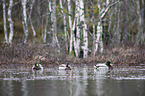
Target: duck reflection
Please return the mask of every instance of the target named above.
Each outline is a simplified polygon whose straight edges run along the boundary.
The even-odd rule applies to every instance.
[[[105,95],[104,86],[105,81],[104,81],[106,78],[107,77],[110,75],[110,71],[106,70],[107,69],[103,70],[105,69],[97,70],[99,69],[94,69],[94,73],[96,80],[96,92],[97,96],[104,96]]]
[[[32,70],[33,75],[32,73],[33,77],[33,78],[38,77],[42,77],[43,75],[43,70]]]
[[[5,96],[9,95],[7,96],[13,96],[13,87],[12,80],[7,80],[9,81],[5,80],[3,81],[1,86],[3,90],[2,94]]]
[[[26,80],[23,80],[22,83],[22,87],[21,91],[23,92],[23,96],[28,96],[27,84]]]

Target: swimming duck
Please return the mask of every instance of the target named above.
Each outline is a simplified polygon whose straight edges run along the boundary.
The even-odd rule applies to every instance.
[[[33,64],[32,70],[43,70],[43,66],[37,62],[36,62],[34,66]]]
[[[108,69],[109,71],[113,69],[112,64],[110,64],[110,61],[105,62],[107,63],[100,63],[96,65],[94,65],[94,68],[99,69]]]
[[[59,65],[59,68],[57,69],[62,70],[71,70],[70,63],[65,63],[67,64],[63,64]]]

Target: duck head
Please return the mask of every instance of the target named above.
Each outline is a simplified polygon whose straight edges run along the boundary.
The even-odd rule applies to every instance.
[[[67,62],[66,67],[70,67],[70,63]]]
[[[112,70],[114,68],[110,65],[110,61],[107,61],[106,64],[109,68],[109,70]]]
[[[38,61],[37,63],[36,61],[35,66],[38,67],[39,65]]]
[[[106,64],[109,68],[111,65],[110,66],[110,61],[107,61]]]

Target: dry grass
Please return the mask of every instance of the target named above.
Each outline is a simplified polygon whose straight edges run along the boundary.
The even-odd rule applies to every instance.
[[[105,50],[104,53],[100,54],[98,53],[96,56],[92,57],[91,56],[87,58],[84,59],[80,58],[76,58],[73,56],[66,55],[69,53],[65,53],[65,50],[62,50],[59,54],[56,49],[50,46],[42,45],[43,44],[38,45],[34,45],[32,46],[20,44],[15,45],[11,44],[13,45],[2,44],[0,47],[0,64],[24,64],[31,65],[35,63],[37,61],[45,65],[57,65],[63,63],[69,62],[73,64],[95,64],[101,62],[105,62],[108,60],[115,64],[127,64],[131,65],[136,64],[145,63],[144,57],[145,59],[145,53],[144,48],[114,48],[111,50]]]

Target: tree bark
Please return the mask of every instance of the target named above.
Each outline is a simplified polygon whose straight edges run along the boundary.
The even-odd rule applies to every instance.
[[[28,35],[28,31],[27,18],[26,8],[27,0],[21,0],[23,9],[23,20],[22,20],[24,32],[24,44],[28,43],[27,42]]]
[[[7,44],[8,42],[8,37],[7,32],[6,19],[6,9],[5,0],[3,0],[3,16],[4,24],[4,28],[5,40]]]
[[[137,6],[137,10],[138,20],[138,30],[136,38],[136,44],[137,46],[142,44],[143,39],[144,41],[143,28],[143,19],[141,10],[141,6],[140,1],[137,0],[136,2]]]
[[[12,43],[13,35],[14,34],[13,29],[13,22],[11,16],[11,12],[13,4],[13,0],[10,0],[9,4],[8,13],[8,18],[10,30],[9,39],[9,43]]]
[[[63,23],[65,36],[65,43],[66,49],[68,52],[68,38],[67,27],[66,16],[64,12],[63,3],[62,5],[62,0],[60,0],[60,5],[61,11],[63,15]]]
[[[75,12],[76,10],[75,14],[76,22],[76,49],[79,57],[80,53],[80,42],[81,36],[80,38],[81,31],[80,26],[81,28],[80,21],[80,4],[79,0],[76,0],[76,7]]]
[[[93,48],[93,52],[94,56],[99,49],[100,47],[100,52],[102,53],[104,49],[103,46],[102,36],[103,30],[102,24],[102,20],[105,16],[109,9],[114,5],[120,2],[119,0],[114,2],[115,3],[109,4],[109,1],[107,0],[106,4],[106,8],[104,5],[102,9],[101,6],[100,1],[98,1],[98,4],[99,15],[98,19],[99,17],[97,28],[97,32],[95,33],[98,33],[94,35],[97,35],[94,37],[97,37],[93,40],[96,40],[92,42],[95,42],[95,48]]]
[[[124,0],[124,5],[125,3],[124,8],[124,33],[123,36],[124,34],[123,40],[125,45],[127,43],[127,39],[128,35],[127,37],[128,27],[128,13],[127,4],[127,0]]]
[[[88,31],[86,22],[85,18],[84,14],[85,16],[84,11],[85,11],[84,8],[84,1],[83,0],[79,0],[80,4],[79,2],[80,6],[79,5],[80,9],[80,13],[79,11],[80,15],[80,23],[82,23],[83,31],[82,29],[83,33],[83,47],[82,45],[83,49],[83,58],[87,58],[88,56]]]
[[[32,0],[32,3],[30,5],[30,12],[29,17],[31,28],[33,32],[33,42],[34,44],[34,39],[36,35],[36,32],[32,22],[31,16],[32,14],[33,7],[35,0]]]
[[[53,32],[52,41],[52,46],[55,47],[57,46],[58,48],[58,52],[60,52],[60,46],[57,38],[57,34],[56,31],[57,33],[56,26],[56,0],[53,0],[52,4],[51,2],[52,6],[52,10],[50,11],[51,13],[51,20],[52,26],[51,31]],[[51,1],[52,0],[50,0],[50,1]]]
[[[44,43],[46,43],[47,34],[48,28],[47,29],[48,25],[48,13],[49,15],[48,10],[49,10],[47,7],[47,12],[46,15],[47,13],[46,18],[45,22],[46,20],[45,24],[45,28],[42,38]],[[48,1],[48,6],[49,8],[49,0]]]
[[[73,44],[73,34],[74,34],[72,30],[72,24],[71,11],[71,4],[70,0],[68,0],[68,7],[69,17],[69,21],[70,33],[70,37],[69,50],[69,54],[73,53],[72,52]],[[77,53],[76,52],[76,54],[77,54]]]

